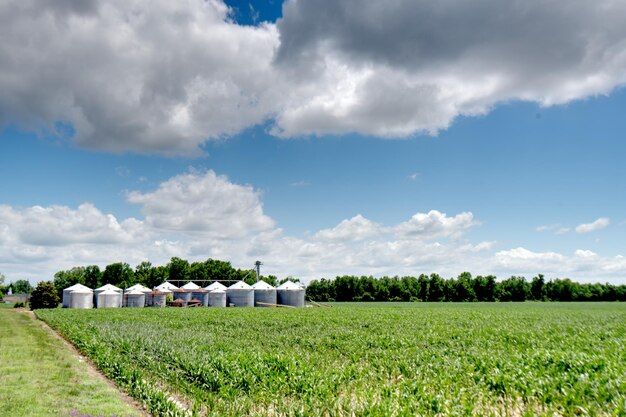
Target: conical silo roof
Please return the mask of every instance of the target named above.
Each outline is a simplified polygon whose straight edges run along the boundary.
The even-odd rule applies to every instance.
[[[247,289],[252,289],[252,287],[244,282],[245,281],[238,281],[238,282],[228,287],[228,290]]]
[[[71,291],[71,293],[72,295],[77,294],[92,294],[93,292],[92,290],[87,287],[83,287],[85,288],[78,288]]]
[[[119,292],[112,289],[105,289],[98,294],[101,295],[119,295]]]
[[[253,288],[259,290],[269,290],[274,289],[276,288],[262,280],[261,280],[252,285]]]
[[[302,290],[303,288],[297,284],[291,281],[286,281],[286,282],[279,286],[278,289],[283,290]]]
[[[79,289],[86,289],[90,291],[92,290],[90,288],[85,286],[81,284],[75,284],[71,286],[65,289],[65,290],[72,291]]]
[[[123,290],[111,284],[106,284],[96,289],[95,291],[101,292],[106,291],[112,291],[119,292]]]
[[[126,290],[125,295],[145,295],[145,292],[137,289],[133,289],[129,291],[127,291]]]
[[[191,281],[181,287],[182,289],[193,290],[200,289],[200,286],[199,286]]]
[[[210,291],[221,290],[226,290],[227,287],[217,281],[204,288]]]
[[[140,284],[136,284],[132,286],[127,288],[124,293],[128,293],[130,291],[134,291],[134,290],[142,292],[142,293],[151,292],[152,290]]]
[[[175,289],[178,289],[178,287],[168,282],[165,282],[156,287],[156,289],[161,291],[166,290],[170,291],[170,292]]]

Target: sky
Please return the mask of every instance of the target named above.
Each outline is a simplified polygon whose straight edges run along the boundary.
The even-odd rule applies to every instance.
[[[262,273],[308,280],[346,275],[398,276],[437,273],[450,278],[465,271],[502,278],[518,275],[626,284],[626,147],[622,132],[626,132],[626,4],[610,1],[557,3],[544,1],[415,1],[361,2],[354,0],[223,1],[219,0],[112,0],[107,2],[8,0],[0,4],[0,270],[8,279],[51,280],[57,271],[80,266],[128,262],[132,267],[145,260],[161,266],[174,256],[194,261],[219,258],[245,270],[262,260]]]

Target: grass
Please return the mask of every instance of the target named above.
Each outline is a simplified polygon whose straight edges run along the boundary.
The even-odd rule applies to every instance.
[[[406,303],[338,304],[329,309],[171,309],[41,310],[39,316],[61,332],[131,394],[151,407],[155,415],[175,415],[167,396],[174,394],[200,415],[233,416],[522,416],[626,416],[626,304],[620,303]]]
[[[0,314],[0,415],[16,417],[77,416],[137,416],[142,415],[122,400],[119,392],[100,379],[90,375],[86,364],[80,362],[64,343],[42,327],[41,323],[34,320],[26,313],[22,313],[2,308]]]

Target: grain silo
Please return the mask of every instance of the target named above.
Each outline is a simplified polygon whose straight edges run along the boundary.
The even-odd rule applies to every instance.
[[[254,290],[254,300],[255,306],[260,307],[274,307],[275,304],[277,304],[277,293],[276,288],[272,286],[264,281],[259,281],[251,286]],[[257,304],[262,303],[264,304]]]
[[[181,287],[181,289],[190,290],[196,290],[202,288],[196,284],[195,283],[190,281],[191,282],[189,282]]]
[[[145,304],[146,293],[138,290],[132,290],[130,291],[125,291],[124,296],[125,306],[127,307],[144,308]]]
[[[190,298],[200,301],[200,306],[208,307],[208,299],[209,291],[204,289],[196,289],[191,291],[192,293],[192,297]]]
[[[152,291],[154,292],[145,293],[145,305],[149,307],[166,307],[166,301],[167,293],[159,291]]]
[[[78,289],[87,290],[92,291],[89,288],[81,284],[75,284],[63,290],[62,297],[62,307],[65,308],[69,308],[71,303],[71,292]]]
[[[226,291],[220,289],[216,289],[209,292],[208,297],[209,307],[226,307],[227,301]]]
[[[174,290],[179,288],[168,282],[164,282],[155,288],[155,290],[166,293],[170,293]]]
[[[305,307],[305,289],[299,285],[291,281],[287,281],[281,285],[277,289],[277,296],[278,304],[297,307]]]
[[[173,290],[173,297],[174,301],[177,300],[181,300],[183,301],[185,306],[192,298],[192,292],[187,290],[181,289],[177,289],[179,290]]]
[[[106,289],[98,292],[96,298],[96,308],[119,308],[122,303],[122,293],[111,289]]]
[[[89,309],[93,308],[93,291],[88,288],[78,288],[70,292],[70,303],[69,307],[73,309]]]
[[[226,292],[227,294],[227,303],[236,307],[254,307],[254,292],[253,288],[249,285],[242,281],[240,281],[227,288]]]
[[[209,291],[219,290],[226,291],[227,287],[217,281],[214,282],[203,289],[205,289]]]
[[[127,288],[126,288],[125,292],[135,291],[139,291],[145,293],[151,292],[152,290],[140,284],[136,284],[132,286]]]
[[[99,294],[105,291],[112,291],[117,292],[121,295],[118,297],[119,305],[115,307],[121,307],[122,305],[122,296],[123,290],[115,286],[110,284],[106,284],[94,290],[94,297],[95,307],[98,308],[99,306]],[[112,306],[108,306],[106,307],[110,307]],[[112,297],[107,297],[110,298]]]

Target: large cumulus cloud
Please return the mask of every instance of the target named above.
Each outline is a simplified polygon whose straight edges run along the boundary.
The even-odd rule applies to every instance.
[[[420,132],[435,133],[449,126],[458,115],[484,114],[500,102],[526,99],[548,106],[612,91],[626,82],[626,4],[609,0],[559,2],[544,0],[520,1],[407,1],[365,2],[354,0],[288,0],[283,7],[283,18],[276,23],[264,23],[255,27],[241,26],[232,20],[230,10],[219,0],[149,1],[143,0],[102,2],[11,0],[0,3],[0,125],[15,124],[30,130],[65,134],[58,122],[72,125],[78,145],[105,150],[174,153],[194,153],[204,141],[229,136],[253,125],[269,121],[274,134],[286,137],[354,132],[385,137],[404,137]]]

